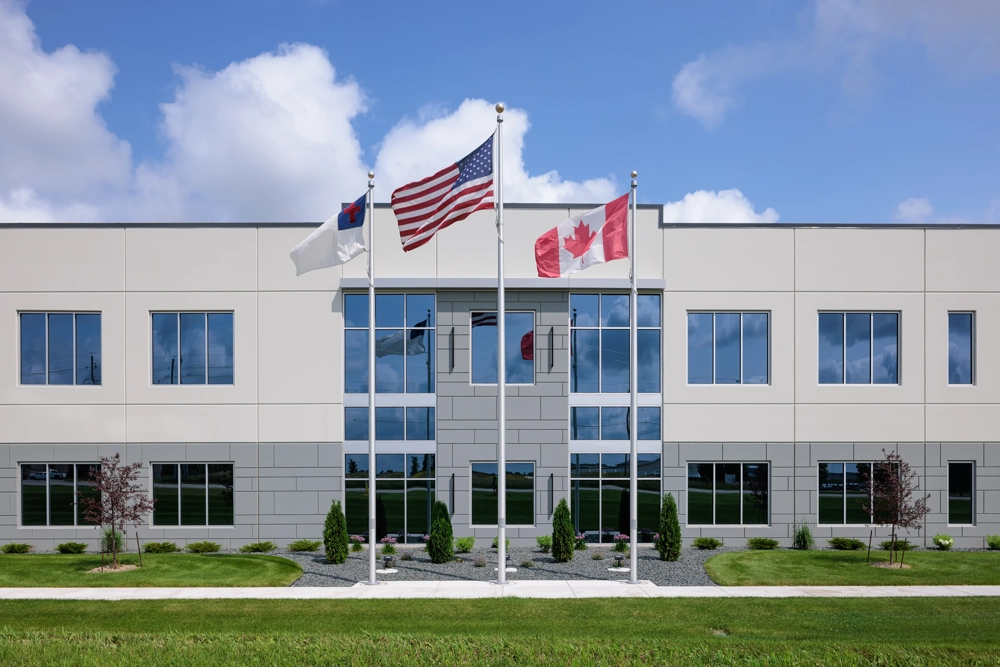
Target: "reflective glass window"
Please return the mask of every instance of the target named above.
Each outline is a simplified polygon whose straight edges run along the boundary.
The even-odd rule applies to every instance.
[[[20,313],[19,318],[19,371],[20,383],[26,385],[101,385],[101,315],[94,313]]]
[[[179,525],[179,472],[177,464],[152,464],[153,476],[153,499],[154,503],[153,520],[153,525],[168,526]]]
[[[765,525],[769,523],[769,493],[768,464],[764,463],[743,463],[742,492],[743,496],[742,521],[743,525]]]
[[[769,463],[688,463],[688,525],[769,525]]]
[[[598,478],[600,475],[600,454],[571,454],[571,477],[576,478]]]
[[[637,334],[638,362],[638,393],[660,393],[660,329],[638,329]]]
[[[368,432],[369,424],[369,416],[367,407],[345,407],[345,440],[362,440],[367,441],[369,436]]]
[[[688,312],[688,384],[765,384],[769,383],[769,313],[731,313],[727,312],[711,313]]]
[[[713,348],[714,332],[713,328],[714,316],[710,313],[689,313],[687,325],[688,339],[688,384],[712,384],[714,380],[714,352]]]
[[[376,478],[401,478],[405,477],[406,467],[405,455],[401,454],[376,454]]]
[[[898,313],[873,313],[872,318],[872,380],[874,384],[898,384]]]
[[[90,480],[90,469],[100,467],[95,464],[39,463],[20,465],[21,526],[59,526],[68,527],[89,525],[84,516],[84,507],[81,501],[85,498],[99,499],[100,495]]]
[[[234,384],[234,317],[233,313],[151,313],[152,339],[152,384]]]
[[[429,294],[376,294],[375,365],[375,388],[378,393],[434,393],[434,372],[434,296]],[[358,295],[345,295],[345,321],[354,327],[345,329],[345,390],[349,393],[366,393],[368,389],[368,329],[363,327],[368,317],[362,313],[362,306],[367,307],[367,299],[361,301]]]
[[[743,361],[742,372],[743,384],[767,384],[769,380],[769,313],[742,313],[742,355]]]
[[[640,407],[638,409],[638,427],[637,440],[661,440],[661,411],[660,407]]]
[[[48,526],[48,464],[23,464],[21,468],[21,526]]]
[[[368,330],[349,329],[344,331],[345,337],[345,393],[367,393],[369,377]]]
[[[629,429],[629,408],[625,407],[603,407],[601,410],[601,439],[606,440],[627,440],[630,438]]]
[[[76,385],[100,385],[102,373],[101,322],[101,314],[76,314],[75,319],[76,349]]]
[[[948,524],[971,525],[975,523],[974,491],[975,487],[975,464],[971,462],[948,462]]]
[[[75,493],[76,489],[75,466],[71,464],[49,464],[49,526],[75,526],[75,510],[76,500]]]
[[[345,328],[356,328],[367,329],[369,318],[368,294],[344,294],[344,324]]]
[[[234,467],[232,463],[154,463],[152,467],[154,508],[153,515],[153,525],[166,526],[231,526],[235,524],[234,495]]]
[[[21,313],[20,318],[20,382],[24,385],[31,385],[36,384],[43,385],[47,383],[47,371],[46,358],[47,354],[46,331],[46,315],[39,313]]]
[[[843,524],[845,520],[844,497],[844,463],[818,463],[818,470],[819,487],[818,492],[818,523],[823,524]]]
[[[181,498],[180,511],[181,525],[206,525],[207,517],[206,486],[206,473],[204,464],[180,464],[180,494]]]
[[[507,525],[534,525],[534,463],[508,462],[506,470],[507,495],[506,499]],[[472,473],[471,524],[476,525],[496,525],[498,514],[498,483],[496,463],[472,463]]]
[[[575,393],[627,393],[630,388],[630,359],[631,349],[629,333],[630,296],[625,294],[582,295],[573,293],[570,298],[570,390]],[[637,296],[637,390],[641,393],[659,393],[661,389],[661,295],[644,295]]]
[[[717,313],[715,317],[715,384],[739,384],[741,377],[741,354],[740,313]]]
[[[596,407],[570,407],[570,440],[600,440],[600,408]]]
[[[208,327],[208,348],[207,352],[208,384],[234,384],[234,359],[233,342],[234,338],[233,319],[233,313],[209,313],[207,317]]]
[[[867,313],[847,313],[845,317],[845,371],[847,384],[869,384],[871,380],[871,340],[870,336],[871,320],[871,315]]]
[[[571,331],[570,346],[570,378],[571,390],[575,393],[600,393],[600,333],[597,329],[587,330],[577,330]]]
[[[70,313],[48,314],[48,385],[69,385],[74,384],[74,328],[73,317]]]
[[[208,519],[209,525],[225,525],[230,526],[234,524],[234,469],[232,464],[207,464],[207,485]]]
[[[534,384],[534,354],[535,350],[534,313],[524,312],[506,312],[505,317],[506,332],[505,356],[506,374],[505,381],[509,384]],[[493,311],[472,311],[471,316],[471,355],[472,383],[477,384],[495,384],[497,380],[498,351],[497,346],[497,313]]]
[[[819,360],[819,384],[899,384],[899,313],[887,313],[849,312],[845,313],[819,313]]]
[[[412,441],[431,440],[435,440],[435,408],[431,407],[408,407],[406,410],[406,439]]]
[[[376,440],[389,440],[400,441],[405,439],[405,411],[403,407],[377,407],[375,412],[376,416]]]
[[[202,313],[180,313],[180,374],[181,384],[206,384],[206,315]]]
[[[974,315],[970,312],[950,312],[948,316],[948,383],[955,385],[973,385],[973,349]]]
[[[76,490],[79,494],[76,505],[77,508],[76,525],[80,526],[85,525],[97,525],[86,519],[86,506],[82,501],[87,498],[99,501],[101,494],[93,480],[93,478],[100,466],[99,464],[76,464],[76,472],[77,488]]]
[[[577,535],[583,533],[585,541],[613,543],[616,534],[628,534],[630,523],[629,454],[605,453],[600,455],[594,454],[571,454],[570,502],[572,518]],[[639,454],[638,461],[637,501],[638,511],[638,537],[640,542],[651,542],[657,529],[661,488],[660,475],[660,454]]]
[[[819,345],[818,368],[820,384],[842,384],[844,380],[844,313],[819,313]]]
[[[629,380],[629,333],[627,329],[603,329],[601,333],[601,393],[624,393],[630,391]]]
[[[151,317],[152,327],[152,384],[178,384],[180,380],[180,371],[178,363],[178,315],[174,313],[153,313]]]

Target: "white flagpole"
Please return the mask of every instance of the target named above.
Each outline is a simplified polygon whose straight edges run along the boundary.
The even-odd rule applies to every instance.
[[[498,375],[497,392],[498,456],[498,576],[496,583],[500,585],[507,584],[506,573],[506,463],[505,440],[505,371],[505,300],[502,178],[502,129],[504,104],[499,102],[495,107],[497,114],[497,128],[495,141],[496,159],[495,175],[498,247],[497,329],[498,335],[497,366]]]
[[[629,504],[630,526],[630,577],[628,583],[638,585],[637,570],[637,490],[638,457],[637,452],[637,428],[638,424],[637,411],[638,358],[637,339],[637,270],[636,266],[637,244],[636,222],[637,172],[633,170],[631,185],[631,218],[629,248],[630,264],[630,386],[629,430],[630,440],[630,497]]]
[[[368,272],[369,280],[368,297],[369,301],[368,308],[369,329],[368,360],[369,364],[368,375],[368,426],[369,456],[368,467],[369,561],[369,585],[377,585],[376,570],[376,499],[375,486],[376,480],[375,421],[375,362],[376,358],[375,331],[374,238],[374,203],[373,199],[374,181],[374,172],[370,171],[368,186],[369,228],[368,251]]]

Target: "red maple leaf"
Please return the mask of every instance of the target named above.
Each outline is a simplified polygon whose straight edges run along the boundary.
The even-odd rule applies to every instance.
[[[588,251],[597,233],[590,232],[590,228],[581,221],[577,226],[573,228],[573,234],[563,240],[563,247],[572,254],[574,258],[580,257]]]

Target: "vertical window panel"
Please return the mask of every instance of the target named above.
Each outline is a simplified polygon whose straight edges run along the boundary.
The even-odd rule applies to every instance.
[[[842,384],[844,380],[844,313],[820,313],[818,317],[819,327],[819,346],[818,367],[820,384]]]
[[[975,466],[973,462],[948,462],[948,524],[971,525],[975,523],[975,514],[974,495],[975,483],[974,476]]]
[[[741,354],[740,350],[741,340],[740,313],[716,313],[715,318],[715,384],[739,384],[741,380]]]
[[[601,440],[627,440],[630,438],[629,429],[629,408],[623,407],[603,407],[601,410]]]
[[[47,487],[48,475],[48,464],[26,464],[21,466],[21,526],[44,526],[48,524],[48,491]]]
[[[367,329],[369,325],[369,307],[367,294],[345,294],[344,299],[344,324],[345,328],[358,328]]]
[[[473,463],[471,467],[472,471],[471,486],[471,525],[496,525],[498,520],[498,490],[497,463]]]
[[[410,328],[414,327],[419,328],[433,328],[435,325],[434,319],[435,309],[435,296],[428,294],[408,294],[406,297],[406,327]]]
[[[769,521],[769,486],[768,463],[744,463],[742,467],[742,524],[747,525],[767,525]]]
[[[368,393],[369,369],[368,338],[369,332],[365,330],[345,330],[345,354],[344,358],[345,378],[345,393]]]
[[[844,465],[840,463],[818,463],[818,470],[819,488],[818,495],[818,523],[823,524],[843,524],[845,520],[844,495]]]
[[[732,524],[739,525],[741,520],[741,500],[740,493],[741,482],[740,478],[741,466],[737,463],[715,463],[715,524],[719,525]]]
[[[742,374],[743,384],[769,384],[769,313],[742,313],[742,333],[743,337],[742,350],[743,361]]]
[[[153,464],[153,497],[154,503],[153,524],[159,526],[175,526],[180,524],[179,505],[179,477],[177,464]]]
[[[405,456],[402,454],[376,454],[376,475],[377,479],[390,479],[403,478],[405,475]]]
[[[638,429],[637,440],[661,440],[661,407],[638,407]]]
[[[396,328],[402,328],[405,322],[404,311],[404,296],[401,294],[377,294],[376,297],[375,319],[377,328],[389,327]]]
[[[207,464],[208,482],[207,497],[208,505],[208,525],[234,525],[234,466],[230,464]]]
[[[866,480],[871,479],[871,463],[846,463],[844,467],[845,513],[844,523],[851,525],[862,525],[871,523],[871,516],[865,508],[870,499],[870,492]]]
[[[345,481],[344,508],[348,533],[352,535],[361,535],[368,539],[369,529],[368,523],[369,519],[368,486],[368,481],[347,479]]]
[[[193,384],[202,385],[206,383],[206,315],[202,313],[180,313],[180,384]]]
[[[369,415],[367,407],[345,407],[345,440],[356,441],[367,441],[369,436],[368,430],[369,426]]]
[[[589,294],[572,294],[570,297],[570,306],[571,326],[576,327],[588,327],[595,328],[599,326],[600,320],[599,309],[600,311],[599,295]]]
[[[570,439],[575,440],[596,440],[600,439],[600,408],[594,407],[570,407]]]
[[[406,334],[407,341],[406,364],[406,393],[431,393],[435,392],[434,371],[434,358],[435,346],[433,329],[407,329]]]
[[[600,393],[600,332],[595,329],[591,330],[575,330],[571,331],[570,350],[570,373],[571,391],[575,393]]]
[[[602,479],[601,488],[602,535],[600,541],[612,543],[616,534],[630,534],[630,516],[629,479],[612,478],[610,479]]]
[[[518,463],[507,463],[506,469],[507,473],[506,481],[507,499],[507,525],[533,525],[535,521],[534,500],[534,463]]]
[[[375,412],[376,416],[376,440],[388,440],[401,441],[405,439],[405,419],[403,407],[377,407]]]
[[[234,384],[234,352],[233,348],[234,332],[233,313],[209,313],[207,317],[208,325],[208,348],[207,352],[208,384]]]
[[[75,522],[75,506],[76,502],[74,466],[70,464],[49,464],[49,526],[73,526]]]
[[[434,479],[412,481],[406,481],[406,543],[423,543],[423,536],[430,533],[431,513],[432,506],[435,499]]]
[[[637,334],[638,358],[638,393],[659,393],[661,388],[660,329],[638,329]]]
[[[204,464],[180,464],[180,525],[189,525],[202,526],[206,525],[207,514],[206,493],[206,477]]]
[[[178,384],[180,380],[180,371],[178,363],[178,313],[153,313],[151,317],[152,325],[152,384]]]
[[[576,534],[584,534],[587,542],[599,542],[601,533],[600,516],[600,480],[572,480],[571,485],[571,517]]]
[[[625,329],[601,329],[601,393],[624,393],[630,391],[629,378],[629,331]]]
[[[76,314],[75,318],[76,346],[76,385],[101,385],[102,352],[101,347],[101,314]]]
[[[867,313],[846,313],[845,318],[845,368],[846,384],[869,384],[871,380],[871,315]]]
[[[600,454],[571,454],[571,477],[576,478],[600,478]]]
[[[637,483],[637,542],[646,543],[653,541],[653,537],[658,531],[659,510],[661,489],[659,479],[639,479]]]
[[[74,385],[74,319],[72,314],[48,314],[48,385]]]
[[[376,393],[405,393],[405,361],[408,348],[404,329],[377,329],[375,335],[376,360],[375,375]],[[424,341],[417,341],[418,345]]]
[[[80,526],[91,525],[97,525],[86,520],[84,506],[82,502],[85,498],[89,498],[98,501],[100,500],[101,494],[96,485],[91,479],[91,474],[101,467],[99,464],[95,465],[87,464],[76,464],[76,470],[77,490],[80,494],[76,502],[77,513],[76,520],[76,525]]]
[[[688,337],[688,384],[710,384],[714,382],[713,313],[689,313],[687,325]]]
[[[629,327],[629,306],[630,296],[626,294],[606,294],[601,296],[601,327]]]
[[[403,479],[379,479],[376,483],[376,539],[380,540],[385,536],[395,537],[400,542],[405,542],[405,485]]]
[[[646,327],[659,328],[661,325],[661,296],[658,294],[639,294],[637,297],[637,326],[641,328]]]
[[[872,318],[872,380],[874,384],[898,384],[898,313],[873,313]]]
[[[949,337],[948,354],[948,383],[955,385],[973,385],[973,313],[963,313],[953,312],[948,314],[948,333]]]
[[[406,440],[411,441],[427,441],[435,439],[435,409],[432,407],[410,407],[406,409]]]
[[[46,315],[38,313],[21,313],[20,318],[20,382],[24,385],[43,385],[47,383],[46,348]]]

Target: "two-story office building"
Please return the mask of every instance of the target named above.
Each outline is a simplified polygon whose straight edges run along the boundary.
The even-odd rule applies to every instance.
[[[512,205],[505,210],[507,314],[507,470],[496,469],[496,237],[491,212],[480,212],[404,255],[390,209],[377,207],[376,316],[368,322],[366,259],[297,277],[288,253],[315,224],[153,224],[5,225],[0,228],[0,542],[19,541],[45,548],[66,540],[97,542],[74,501],[90,491],[86,472],[102,457],[118,452],[129,462],[139,461],[156,508],[139,535],[181,543],[208,538],[229,547],[259,540],[317,539],[332,499],[343,501],[352,533],[367,529],[368,493],[376,493],[378,532],[422,543],[432,498],[448,503],[456,535],[495,536],[498,474],[507,474],[508,532],[515,545],[550,531],[554,504],[567,497],[577,529],[594,542],[606,542],[628,525],[628,393],[631,380],[639,383],[639,517],[643,540],[652,537],[661,493],[675,494],[685,537],[714,536],[740,546],[748,536],[771,536],[788,544],[794,522],[809,523],[818,536],[869,536],[862,477],[886,450],[897,450],[917,473],[932,510],[917,542],[944,531],[960,546],[982,547],[986,533],[1000,533],[1000,345],[1000,228],[981,227],[664,225],[657,206],[639,206],[638,350],[629,351],[628,261],[612,262],[560,280],[535,277],[534,239],[584,206]],[[376,338],[376,459],[367,455],[368,336]],[[639,377],[630,379],[628,360],[638,353]],[[366,481],[371,464],[377,471],[375,490]]]

